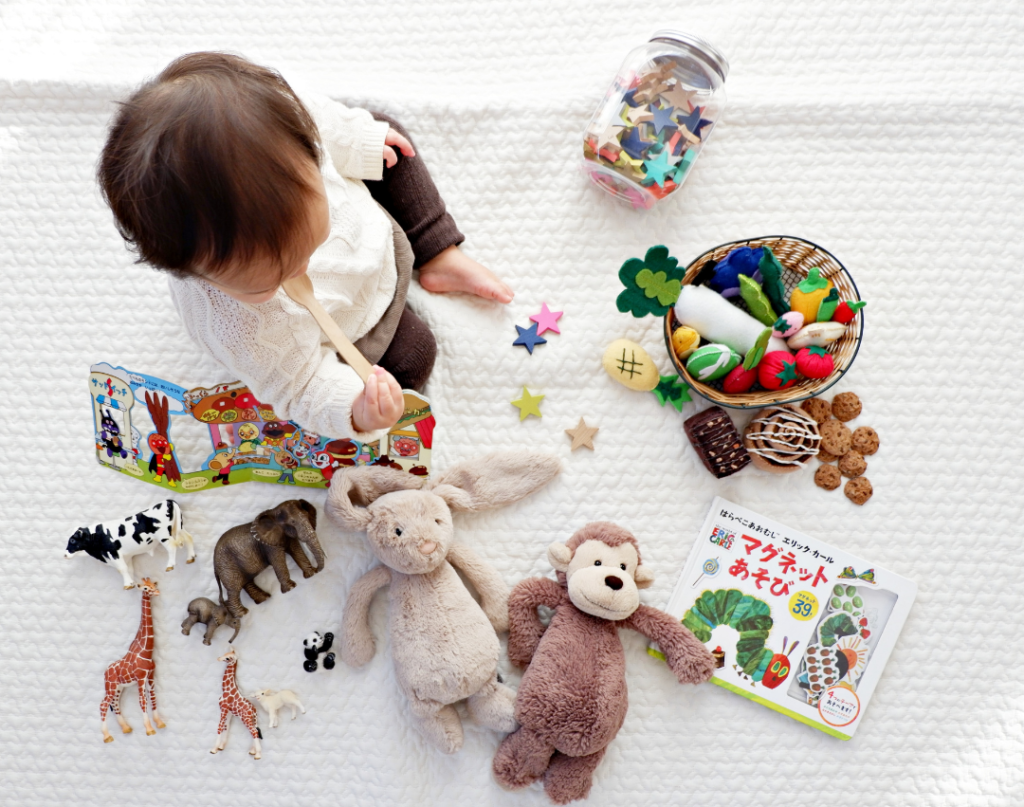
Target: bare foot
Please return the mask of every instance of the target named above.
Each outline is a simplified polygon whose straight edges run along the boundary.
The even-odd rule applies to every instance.
[[[466,255],[455,245],[444,250],[420,268],[420,283],[423,288],[433,293],[462,292],[507,304],[513,299],[514,293],[508,285],[498,279],[490,270]]]

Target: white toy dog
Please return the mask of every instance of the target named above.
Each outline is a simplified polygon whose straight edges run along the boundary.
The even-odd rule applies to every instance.
[[[296,694],[289,690],[276,691],[271,689],[266,689],[253,694],[252,698],[267,712],[270,722],[268,726],[272,728],[278,725],[277,713],[285,705],[291,709],[293,721],[296,717],[298,712],[307,713]]]

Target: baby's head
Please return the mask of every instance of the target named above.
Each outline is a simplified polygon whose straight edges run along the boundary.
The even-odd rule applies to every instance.
[[[330,221],[320,167],[319,135],[313,119],[285,80],[276,72],[229,54],[205,52],[183,55],[141,87],[118,109],[97,169],[100,186],[123,238],[138,254],[138,261],[183,276],[199,276],[242,302],[259,303],[270,299],[283,280],[303,273],[314,250],[328,238]]]

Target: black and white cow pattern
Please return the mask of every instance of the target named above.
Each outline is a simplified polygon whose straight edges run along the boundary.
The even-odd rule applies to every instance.
[[[122,574],[125,589],[133,588],[136,583],[133,576],[132,558],[136,555],[146,553],[153,555],[157,543],[162,544],[168,554],[168,572],[174,568],[177,548],[186,544],[188,553],[187,562],[191,563],[196,559],[192,536],[183,528],[180,507],[174,500],[169,499],[119,522],[79,528],[68,540],[65,557],[69,558],[84,553],[104,563],[109,563]]]

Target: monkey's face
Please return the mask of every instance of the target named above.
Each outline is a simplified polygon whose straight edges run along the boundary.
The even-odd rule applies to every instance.
[[[577,548],[565,571],[567,579],[569,596],[573,604],[580,610],[591,615],[608,620],[623,620],[633,614],[640,604],[639,593],[635,578],[638,565],[637,551],[630,542],[611,547],[599,540],[587,540]]]

